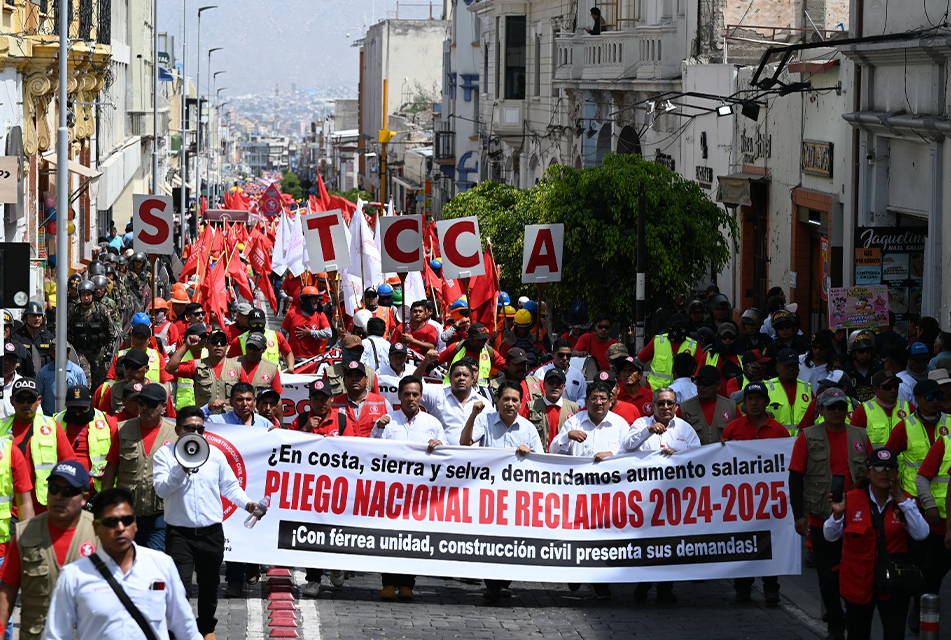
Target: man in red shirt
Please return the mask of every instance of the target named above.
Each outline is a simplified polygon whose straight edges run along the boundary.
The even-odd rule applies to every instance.
[[[115,366],[119,358],[131,349],[139,349],[145,352],[148,358],[146,377],[152,382],[160,383],[169,388],[169,384],[175,378],[165,372],[166,358],[164,351],[151,347],[152,332],[151,327],[145,324],[137,324],[132,326],[129,341],[130,348],[120,350],[113,359],[106,377],[109,381],[117,378],[115,370]]]
[[[400,323],[392,333],[391,342],[404,342],[422,355],[435,348],[438,343],[438,333],[436,328],[427,322],[428,311],[425,301],[417,301],[412,304],[411,311],[411,317],[409,323]]]
[[[13,492],[19,521],[24,522],[33,517],[33,502],[31,496],[33,485],[31,478],[30,467],[17,446],[10,446],[10,456],[0,461],[0,465],[10,465],[13,481]],[[9,541],[0,543],[0,559],[7,556]],[[10,533],[13,533],[12,529],[15,525],[9,517],[6,523],[11,529]]]
[[[247,353],[236,358],[244,370],[247,381],[251,383],[256,387],[256,392],[268,387],[280,394],[283,393],[278,363],[262,359],[267,347],[267,340],[263,334],[254,332],[246,338],[246,347]]]
[[[566,420],[580,411],[579,406],[563,397],[566,381],[566,374],[559,369],[550,369],[545,374],[543,382],[544,396],[535,399],[530,407],[529,418],[538,431],[540,440],[546,452],[551,442],[558,433]]]
[[[491,368],[497,371],[505,369],[505,359],[495,350],[487,346],[489,335],[485,326],[481,323],[474,323],[468,327],[465,340],[448,347],[440,353],[436,361],[440,365],[449,365],[453,361],[465,357],[469,357],[481,363],[482,354],[485,349],[490,361]],[[483,380],[480,375],[479,384],[486,384],[488,380]],[[464,351],[463,355],[458,355],[460,351]]]
[[[14,447],[20,449],[30,469],[30,479],[34,489],[31,495],[34,514],[39,515],[47,510],[46,486],[37,489],[38,482],[45,483],[53,464],[67,460],[75,460],[75,454],[63,430],[58,428],[53,419],[37,414],[41,398],[38,393],[35,380],[23,377],[15,381],[10,394],[15,413],[0,422],[0,436],[12,435]],[[48,453],[48,447],[41,444],[55,442],[55,460],[35,461],[34,456],[39,451]],[[39,474],[37,470],[38,464],[40,468]]]
[[[94,442],[109,443],[117,427],[117,419],[93,408],[89,388],[84,385],[75,385],[67,388],[65,411],[56,416],[57,423],[64,430],[78,460],[90,472],[93,479],[101,476],[105,463],[104,458],[93,463],[90,457],[90,436],[94,437]]]
[[[939,385],[933,380],[928,379],[917,383],[914,388],[916,410],[896,425],[889,436],[885,447],[901,455],[902,465],[899,472],[903,490],[914,496],[918,496],[915,484],[915,467],[920,468],[929,451],[940,437],[949,435],[951,424],[948,415],[941,413],[939,404],[941,393]]]
[[[761,382],[754,382],[747,385],[744,390],[744,399],[747,415],[736,418],[727,425],[720,440],[723,445],[730,441],[742,441],[790,437],[789,433],[783,425],[774,420],[766,410],[769,400],[768,388]],[[766,605],[775,605],[780,603],[778,577],[774,576],[762,577]],[[737,603],[750,603],[754,578],[734,578],[734,585]]]
[[[252,305],[246,302],[242,302],[236,305],[235,322],[225,327],[226,332],[228,336],[229,342],[233,344],[239,335],[249,330],[248,317],[253,308]]]
[[[273,426],[269,429],[281,428],[283,420],[281,396],[277,392],[272,389],[263,389],[257,393],[255,409],[258,414],[270,421]]]
[[[619,342],[610,336],[610,332],[613,325],[612,319],[606,315],[601,315],[596,319],[593,330],[581,336],[574,346],[573,356],[580,357],[591,355],[597,362],[600,370],[606,370],[610,368],[610,364],[607,352],[610,346]]]
[[[333,398],[332,409],[336,412],[343,412],[346,417],[346,425],[341,435],[364,437],[369,437],[378,419],[387,413],[387,404],[384,397],[369,390],[367,373],[363,364],[358,361],[350,361],[344,366],[343,383],[345,392]]]
[[[238,359],[224,357],[227,347],[227,336],[223,330],[215,329],[209,334],[206,342],[208,350],[207,358],[182,362],[186,352],[195,347],[201,342],[201,336],[194,334],[188,336],[185,343],[172,356],[167,366],[168,373],[179,378],[195,380],[195,402],[199,407],[207,404],[211,413],[220,413],[230,407],[230,387],[240,382],[250,382]],[[195,373],[204,368],[210,369],[215,377],[213,381]],[[226,382],[225,386],[217,383],[223,380]]]
[[[287,334],[291,349],[295,357],[295,361],[319,355],[325,350],[327,342],[332,337],[332,331],[328,320],[324,312],[320,309],[318,301],[319,293],[315,287],[304,287],[301,292],[299,305],[295,305],[290,307],[281,325],[282,330]]]
[[[638,413],[637,417],[653,416],[653,395],[650,387],[642,384],[643,366],[640,362],[631,356],[614,360],[614,367],[617,371],[617,379],[620,386],[618,397],[619,404],[628,404]],[[617,408],[612,410],[623,415]]]
[[[340,436],[338,414],[331,411],[331,389],[329,383],[319,378],[311,384],[309,390],[310,407],[308,412],[299,414],[288,429],[326,436]]]

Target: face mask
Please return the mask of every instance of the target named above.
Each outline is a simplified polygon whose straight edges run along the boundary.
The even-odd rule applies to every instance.
[[[367,302],[365,306],[366,309],[370,311],[374,311],[378,308],[378,304],[375,300],[374,302]]]
[[[670,329],[669,334],[670,339],[675,342],[681,342],[685,339],[686,335],[686,330],[683,328],[678,326]]]
[[[163,309],[163,311],[156,311],[155,314],[153,324],[158,325],[164,324],[166,320],[166,313]]]
[[[315,298],[308,296],[301,299],[300,308],[303,313],[310,315],[314,313],[316,310]]]
[[[67,423],[79,425],[80,424],[87,424],[94,418],[95,410],[91,407],[87,410],[78,411],[75,409],[70,409],[64,414],[64,418]]]

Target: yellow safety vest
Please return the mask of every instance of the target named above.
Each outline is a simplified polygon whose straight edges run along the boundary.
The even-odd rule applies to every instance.
[[[672,345],[665,333],[654,338],[654,353],[650,363],[650,372],[647,377],[652,390],[668,386],[673,380],[672,376],[674,355]],[[681,344],[678,354],[686,352],[695,355],[697,344],[695,340],[688,338]]]
[[[946,500],[951,471],[951,438],[948,436],[941,436],[938,440],[943,440],[944,446],[944,456],[940,465],[937,473],[930,483],[930,489],[938,507],[940,516],[942,520],[947,517]]]
[[[161,383],[161,372],[160,361],[158,351],[150,347],[145,350],[149,358],[148,369],[146,375],[146,379],[155,383]],[[118,352],[116,360],[120,359],[130,349],[125,349]]]
[[[15,492],[13,484],[12,461],[12,455],[13,437],[4,437],[0,445],[2,453],[2,461],[0,461],[0,543],[10,542],[10,524],[12,517],[12,507],[15,496]]]
[[[491,362],[490,347],[485,346],[480,353],[478,361],[479,366],[478,375],[478,384],[482,385],[487,384],[491,375],[491,370],[492,364]],[[453,358],[450,363],[449,368],[451,369],[453,363],[465,357],[466,349],[463,345],[457,349]],[[444,379],[444,384],[449,384],[450,380],[448,372]]]
[[[884,446],[895,426],[904,419],[911,414],[909,403],[905,401],[899,401],[893,409],[891,417],[887,414],[882,406],[874,398],[863,403],[866,416],[866,429],[871,444],[875,447]]]
[[[91,468],[90,473],[93,479],[94,487],[97,492],[101,491],[101,478],[104,472],[108,455],[111,445],[112,437],[107,416],[99,410],[95,410],[93,419],[87,424],[87,445]],[[65,411],[55,414],[54,419],[62,426],[65,422]]]
[[[924,426],[914,413],[905,418],[905,423],[907,442],[906,449],[901,455],[900,477],[903,489],[913,496],[917,497],[917,491],[915,485],[915,478],[931,446]],[[947,429],[948,423],[948,414],[942,414],[940,419],[936,426],[936,438],[943,436],[942,429]]]
[[[262,358],[273,362],[279,365],[281,356],[278,339],[276,333],[272,330],[265,330],[264,335],[267,341],[267,347],[264,352]],[[242,354],[246,354],[246,342],[249,331],[239,335],[239,342]]]
[[[57,442],[56,430],[59,428],[54,419],[38,414],[33,419],[33,433],[30,443],[30,449],[35,478],[34,489],[38,504],[47,506],[47,480],[54,466],[58,463]],[[0,437],[6,436],[10,431],[15,415],[10,415],[0,423]]]
[[[186,406],[195,405],[194,386],[194,379],[184,378],[176,378],[176,386],[175,405],[177,411]],[[183,362],[194,360],[191,350],[187,350],[181,361]],[[207,353],[203,348],[202,353],[202,357],[206,357]]]
[[[784,425],[792,437],[796,437],[799,432],[798,425],[806,413],[812,400],[812,385],[797,379],[796,399],[791,407],[784,387],[777,377],[766,382],[769,392],[769,399],[770,403],[767,409],[773,415],[774,419]]]

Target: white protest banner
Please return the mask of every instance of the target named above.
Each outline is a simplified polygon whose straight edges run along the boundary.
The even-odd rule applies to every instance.
[[[133,246],[135,251],[155,255],[165,255],[174,253],[173,218],[174,214],[172,198],[168,196],[156,196],[144,194],[133,194]]]
[[[346,229],[340,209],[302,215],[301,220],[306,247],[310,261],[310,270],[314,273],[336,271],[341,271],[348,268],[351,262]]]
[[[266,436],[242,426],[207,424],[206,437],[224,452],[245,490],[255,501],[270,496],[270,511],[252,530],[242,526],[245,514],[225,503],[226,559],[230,561],[349,570],[433,575],[560,582],[643,582],[799,574],[801,540],[795,532],[786,483],[792,441],[782,439],[707,445],[669,456],[654,452],[617,455],[603,461],[545,454],[516,455],[513,450],[441,446],[429,455],[425,444],[344,437],[323,437],[279,429]]]
[[[473,216],[448,220],[441,220],[436,222],[442,258],[442,274],[445,279],[455,279],[469,277],[481,276],[485,274],[485,266],[482,258],[481,239],[479,228],[478,219]]]
[[[522,274],[522,283],[539,283],[556,282],[561,281],[564,232],[564,225],[559,223],[543,225],[527,225],[524,229],[524,240]]]
[[[423,270],[424,266],[423,239],[423,220],[421,215],[405,215],[380,217],[380,232],[382,236],[381,247],[382,271],[397,273]]]

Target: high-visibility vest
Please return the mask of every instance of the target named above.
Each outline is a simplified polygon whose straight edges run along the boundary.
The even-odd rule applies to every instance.
[[[866,429],[871,444],[876,447],[884,446],[895,426],[901,421],[911,414],[910,406],[907,401],[899,401],[893,409],[891,417],[886,413],[884,408],[874,399],[864,402],[863,404],[866,416]]]
[[[149,359],[148,368],[146,375],[146,379],[155,383],[161,383],[161,370],[159,353],[156,349],[149,347],[145,349]],[[120,359],[129,349],[119,350],[117,354],[116,360]]]
[[[812,388],[810,384],[797,379],[796,397],[794,403],[790,405],[784,386],[777,377],[766,382],[769,392],[769,402],[768,411],[773,415],[774,419],[784,425],[793,438],[799,434],[798,425],[806,413],[812,400]]]
[[[907,442],[906,449],[901,455],[900,477],[903,489],[913,496],[917,497],[917,491],[915,485],[915,478],[931,446],[924,425],[915,414],[910,414],[904,421],[905,425]],[[942,428],[946,429],[948,425],[948,414],[942,414],[936,426],[936,439],[942,435]]]
[[[12,507],[15,496],[15,492],[13,484],[12,461],[12,455],[13,437],[3,437],[0,445],[3,457],[0,463],[0,543],[6,543],[11,539],[10,530],[10,524],[12,517]]]
[[[491,353],[491,349],[487,344],[479,354],[478,362],[479,366],[478,375],[478,384],[481,385],[487,384],[491,375],[492,362]],[[465,357],[466,351],[464,343],[460,343],[453,358],[450,363],[449,369],[451,369],[453,363]],[[449,384],[450,380],[448,372],[444,379],[444,384]]]
[[[58,463],[57,442],[56,431],[59,427],[52,418],[38,414],[33,419],[33,432],[30,443],[30,449],[35,478],[34,487],[36,498],[39,504],[45,506],[47,505],[47,480],[54,466]],[[0,437],[6,436],[10,431],[15,415],[10,415],[0,423]]]
[[[719,354],[715,352],[707,352],[705,362],[705,366],[711,366],[715,367],[719,361]]]
[[[276,333],[272,330],[265,330],[264,335],[267,341],[267,347],[264,351],[262,358],[279,364],[281,356],[278,339]],[[249,331],[239,335],[239,342],[242,355],[246,353],[246,342]]]
[[[176,379],[176,385],[175,406],[177,411],[186,406],[195,405],[195,401],[194,388],[195,384],[194,379],[184,378],[180,377]],[[194,360],[191,350],[187,350],[181,361],[183,362]],[[203,358],[206,354],[204,349],[202,353]]]
[[[672,381],[673,363],[674,355],[672,346],[667,333],[654,337],[654,353],[650,363],[650,372],[647,377],[652,390],[656,390],[662,387],[667,387]],[[693,355],[696,351],[697,344],[695,340],[688,338],[680,346],[677,354],[687,352]]]
[[[931,481],[930,486],[931,492],[937,504],[940,516],[944,520],[947,516],[946,503],[949,481],[951,481],[949,474],[951,471],[951,436],[940,436],[944,444],[944,456],[939,467],[939,471]]]
[[[87,445],[90,462],[90,474],[93,479],[94,487],[97,492],[101,491],[101,478],[105,469],[108,454],[112,442],[111,431],[106,414],[99,410],[95,410],[93,419],[87,425]],[[54,419],[61,425],[65,424],[65,411],[55,414]]]

